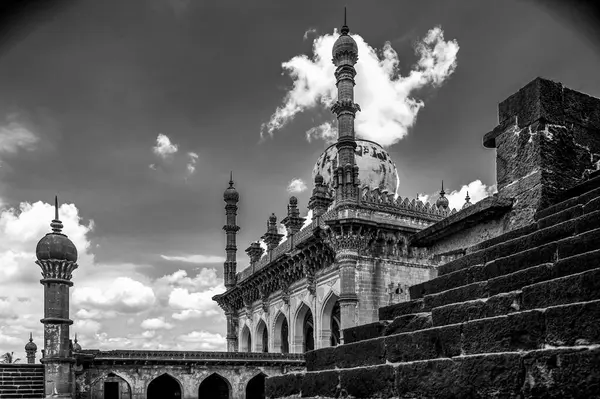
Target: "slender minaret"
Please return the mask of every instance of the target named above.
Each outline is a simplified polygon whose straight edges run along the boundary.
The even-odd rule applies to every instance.
[[[26,355],[28,364],[34,364],[35,362],[35,358],[37,349],[37,345],[33,342],[32,335],[32,333],[30,333],[30,337],[29,341],[25,346]]]
[[[344,14],[344,24],[341,30],[341,34],[335,43],[332,50],[333,62],[336,67],[335,73],[338,98],[331,111],[336,114],[338,122],[338,138],[336,146],[338,150],[338,165],[333,172],[333,185],[336,189],[336,201],[341,202],[356,202],[358,198],[358,167],[355,162],[355,149],[357,145],[355,140],[354,123],[356,112],[360,110],[359,105],[354,102],[354,90],[356,71],[354,67],[358,59],[358,50],[356,42],[349,34],[349,29],[346,23],[346,8]]]
[[[44,236],[38,243],[36,249],[37,264],[41,267],[43,279],[39,282],[44,286],[44,317],[41,321],[44,325],[44,345],[43,356],[41,360],[45,367],[45,395],[60,398],[72,398],[75,394],[75,381],[73,369],[74,359],[70,350],[69,327],[73,322],[69,318],[69,288],[74,285],[71,281],[72,273],[77,267],[77,250],[75,246],[62,231],[63,226],[58,215],[58,200],[55,196],[55,217],[51,224],[52,231]]]
[[[236,253],[237,249],[236,242],[236,235],[240,228],[240,227],[236,225],[237,208],[237,204],[239,201],[239,195],[234,186],[231,172],[230,177],[229,186],[224,193],[224,200],[226,204],[225,208],[226,212],[226,225],[223,226],[223,229],[226,233],[226,260],[224,264],[224,278],[226,289],[230,289],[234,287],[236,283],[236,269],[237,265],[236,260]]]

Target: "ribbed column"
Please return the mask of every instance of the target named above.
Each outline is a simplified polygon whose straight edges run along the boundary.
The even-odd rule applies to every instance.
[[[356,250],[352,249],[340,249],[336,254],[335,260],[339,267],[340,285],[340,297],[339,297],[341,324],[341,339],[343,343],[343,329],[353,327],[357,325],[358,317],[357,311],[358,299],[356,292],[356,270],[358,258],[358,254]]]
[[[238,343],[236,321],[237,316],[233,310],[230,310],[225,312],[226,317],[227,321],[227,333],[226,337],[227,343],[227,352],[238,352]]]

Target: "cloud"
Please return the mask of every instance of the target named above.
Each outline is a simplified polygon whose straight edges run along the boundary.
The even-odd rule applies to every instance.
[[[337,129],[334,127],[332,122],[325,122],[318,126],[314,127],[310,129],[306,132],[306,138],[308,142],[312,142],[313,139],[316,140],[320,139],[325,141],[328,144],[335,142],[337,138]]]
[[[166,284],[172,286],[186,288],[195,291],[218,286],[222,281],[217,276],[216,268],[202,268],[194,278],[190,278],[185,270],[179,270],[170,275],[166,275],[158,279],[156,283],[159,284]]]
[[[390,146],[403,138],[415,122],[419,110],[424,106],[424,102],[415,98],[416,91],[427,86],[438,87],[452,74],[456,67],[456,59],[459,47],[455,40],[446,41],[441,27],[435,27],[427,32],[424,38],[415,44],[415,51],[419,59],[407,76],[400,76],[398,55],[389,42],[385,43],[382,50],[378,51],[366,43],[360,35],[352,35],[358,46],[359,60],[356,66],[357,72],[355,94],[362,111],[357,113],[355,128],[357,136],[377,142],[384,146]],[[293,85],[283,99],[283,105],[279,106],[268,121],[261,126],[261,138],[267,133],[271,136],[291,121],[297,114],[313,108],[329,109],[337,96],[334,73],[335,66],[331,63],[331,50],[338,36],[334,30],[334,34],[325,34],[314,39],[312,59],[304,55],[299,55],[282,64],[283,70],[293,79]],[[306,134],[307,139],[323,139],[330,142],[336,134],[331,119],[309,130]]]
[[[154,153],[158,156],[164,159],[177,152],[179,147],[175,144],[172,144],[168,136],[162,134],[158,134],[156,141],[156,145],[152,148]]]
[[[224,286],[219,286],[200,292],[192,292],[187,288],[175,288],[170,292],[168,303],[170,307],[177,310],[190,311],[196,311],[197,315],[208,316],[220,315],[221,311],[217,304],[212,299],[212,297],[225,291]],[[175,317],[180,319],[186,317],[183,313]],[[188,312],[187,316],[192,314]]]
[[[123,313],[136,313],[150,308],[154,303],[156,299],[152,288],[147,286],[140,282],[127,277],[118,277],[107,287],[101,288],[97,286],[80,286],[75,288],[73,292],[73,303],[78,306],[94,308],[102,310],[111,310]]]
[[[309,209],[306,216],[305,215],[305,220],[302,227],[303,228],[311,224],[313,219],[313,213],[312,209]]]
[[[198,158],[198,154],[194,152],[188,152],[189,160],[187,164],[187,168],[189,175],[193,174],[194,173],[196,168],[195,166]]]
[[[170,323],[166,322],[163,317],[156,317],[158,318],[144,319],[140,325],[143,329],[148,330],[157,330],[164,329],[169,330],[173,328],[174,326]]]
[[[153,170],[157,170],[157,168],[156,164],[151,164],[150,163],[149,168]]]
[[[29,150],[33,150],[39,139],[34,133],[21,123],[17,121],[19,115],[15,114],[7,115],[7,121],[4,125],[0,125],[0,153],[17,153],[20,149]]]
[[[310,28],[306,30],[303,36],[303,39],[306,40],[307,40],[309,35],[317,32],[315,28]]]
[[[189,333],[184,335],[179,335],[178,340],[180,341],[195,344],[196,350],[213,351],[222,351],[226,350],[225,339],[221,334],[216,334],[204,331],[193,331]]]
[[[298,178],[293,178],[289,183],[287,189],[288,193],[300,193],[306,190],[308,188],[307,187],[305,183],[302,179]]]
[[[452,209],[461,210],[465,202],[467,191],[470,197],[470,202],[473,204],[483,199],[492,195],[497,192],[497,188],[495,184],[490,186],[485,185],[479,180],[475,180],[461,187],[460,189],[451,191],[445,195],[449,202],[449,208]],[[428,201],[435,202],[439,196],[439,193],[429,195],[425,194],[419,194],[418,199],[424,202]]]
[[[195,255],[173,256],[161,255],[162,258],[169,261],[174,261],[190,263],[203,264],[220,263],[225,261],[225,258],[221,256],[209,256],[203,255],[197,254],[199,255]]]

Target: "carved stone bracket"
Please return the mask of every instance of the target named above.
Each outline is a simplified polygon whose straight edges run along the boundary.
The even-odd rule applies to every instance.
[[[315,265],[314,260],[308,259],[303,262],[303,272],[306,278],[307,289],[312,296],[316,296],[316,286]]]
[[[360,226],[354,229],[352,225],[347,227],[331,227],[323,229],[321,239],[327,244],[336,252],[343,250],[352,250],[362,255],[369,247],[374,237],[374,232],[370,229],[364,229]]]
[[[70,280],[72,277],[72,272],[79,267],[76,262],[65,260],[55,260],[51,259],[49,260],[37,260],[35,263],[39,265],[42,270],[42,274],[44,279],[53,279]]]
[[[263,284],[259,286],[259,294],[261,302],[262,310],[266,313],[270,312],[269,311],[269,296],[267,288],[266,283],[263,283]]]
[[[282,292],[282,299],[285,304],[289,306],[290,300],[290,284],[288,279],[284,276],[281,276],[279,280],[280,288]]]
[[[251,296],[249,292],[245,292],[242,297],[245,308],[246,317],[251,320],[252,312],[252,300]]]

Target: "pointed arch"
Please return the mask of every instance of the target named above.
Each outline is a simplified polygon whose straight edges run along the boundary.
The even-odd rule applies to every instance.
[[[276,352],[285,353],[289,353],[290,349],[289,342],[289,324],[287,318],[283,312],[279,311],[274,319],[274,325],[272,338],[273,344],[273,350]]]
[[[320,348],[332,346],[336,346],[340,343],[341,325],[339,301],[338,295],[332,290],[328,295],[325,300],[322,307],[320,317],[320,335],[319,333]]]
[[[261,318],[257,324],[255,335],[255,351],[260,353],[261,352],[265,353],[269,351],[269,333],[266,322]]]
[[[218,373],[212,373],[201,382],[198,389],[198,398],[201,399],[207,398],[214,399],[229,399],[231,396],[231,385],[229,381]]]
[[[112,371],[109,372],[98,377],[90,384],[90,399],[131,399],[132,396],[131,381]]]
[[[146,395],[147,399],[179,399],[183,398],[183,390],[182,385],[178,379],[168,373],[163,373],[149,382],[146,391]]]
[[[314,322],[312,310],[310,308],[305,302],[302,302],[297,311],[293,325],[294,347],[294,353],[302,353],[314,349]]]
[[[262,372],[260,372],[249,380],[246,386],[246,399],[265,399],[265,380],[268,376]]]
[[[240,351],[243,352],[251,352],[252,350],[252,337],[250,329],[248,325],[244,325],[241,332],[240,347]]]

